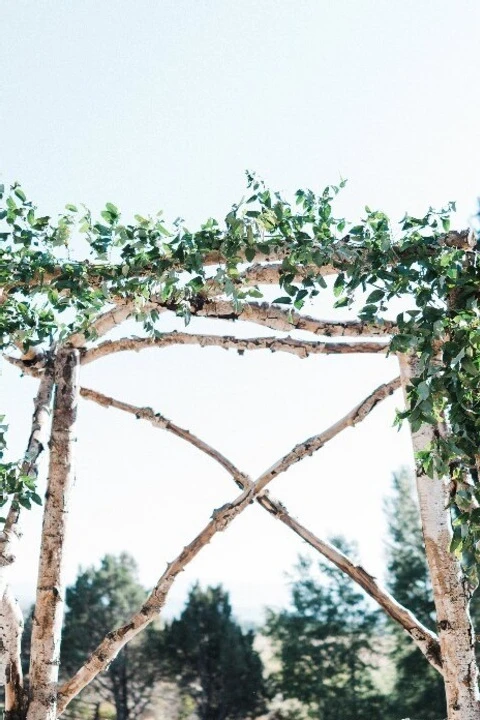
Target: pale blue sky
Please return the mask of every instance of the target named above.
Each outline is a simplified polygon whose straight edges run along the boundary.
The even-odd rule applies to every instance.
[[[480,7],[476,1],[416,0],[217,1],[213,0],[65,2],[19,0],[2,6],[0,106],[0,180],[20,180],[45,213],[59,211],[66,202],[83,202],[95,209],[112,200],[128,214],[164,209],[168,217],[184,216],[191,227],[209,215],[220,216],[243,195],[245,168],[256,170],[269,184],[290,194],[301,185],[318,190],[344,176],[350,180],[338,203],[338,212],[355,220],[365,204],[385,209],[394,218],[457,199],[457,226],[465,226],[475,210],[480,187],[478,65]],[[179,348],[107,359],[85,369],[83,384],[153,407],[209,440],[246,470],[258,474],[303,437],[321,430],[381,381],[395,375],[395,362],[377,358],[311,358],[304,361],[288,356],[258,354],[241,357],[221,351]],[[79,427],[79,464],[69,544],[69,581],[79,565],[96,561],[103,553],[129,550],[139,561],[143,582],[152,585],[166,564],[206,521],[212,510],[235,495],[235,486],[212,462],[168,436],[114,412],[82,403]],[[342,531],[359,541],[366,565],[382,573],[384,526],[382,499],[388,491],[391,471],[410,459],[408,437],[390,429],[397,398],[381,407],[365,424],[275,482],[271,489],[317,534]],[[217,537],[173,587],[168,613],[176,610],[192,580],[198,577],[204,582],[225,582],[239,616],[255,617],[264,604],[279,604],[287,599],[283,574],[304,546],[258,508],[250,508],[223,536]],[[25,444],[33,383],[6,367],[0,382],[11,424],[11,452],[20,453]],[[15,578],[22,598],[32,595],[32,572],[40,513],[36,510],[27,519],[24,544]],[[226,325],[227,333],[254,334],[255,328]],[[209,323],[198,323],[200,331],[210,331]]]

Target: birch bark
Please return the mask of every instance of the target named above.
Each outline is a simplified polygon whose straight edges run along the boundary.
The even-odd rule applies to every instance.
[[[450,514],[447,508],[448,498],[448,481],[444,478],[430,478],[419,469],[417,475],[417,488],[427,560],[432,582],[442,660],[448,716],[448,720],[480,720],[480,696],[478,688],[478,670],[475,655],[475,638],[469,610],[470,592],[459,563],[449,549],[452,536]],[[426,449],[434,438],[435,427],[424,425],[418,431],[412,433],[413,447],[415,452]],[[414,357],[402,355],[400,361],[402,384],[405,391],[411,379],[417,375],[418,360]]]
[[[64,610],[64,595],[63,560],[69,493],[74,476],[73,455],[74,435],[79,385],[79,352],[73,349],[63,348],[58,351],[55,363],[55,380],[56,384],[50,445],[49,475],[45,502],[35,611],[33,621],[31,652],[28,720],[54,720],[57,715],[57,687],[61,632]]]

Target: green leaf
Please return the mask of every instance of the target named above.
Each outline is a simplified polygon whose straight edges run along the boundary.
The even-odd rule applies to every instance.
[[[428,384],[424,381],[423,381],[417,386],[416,390],[419,397],[422,401],[427,399],[429,397],[430,393],[430,389]]]
[[[385,294],[383,290],[377,289],[372,292],[371,292],[367,298],[366,302],[369,303],[376,303],[381,300],[383,299]]]
[[[462,550],[463,540],[461,532],[457,532],[457,528],[455,528],[454,534],[451,541],[450,546],[450,552],[455,554],[458,556]]]
[[[333,289],[333,290],[335,297],[339,297],[342,293],[345,286],[345,275],[341,272],[337,277],[334,284]]]
[[[109,224],[112,224],[114,219],[111,214],[108,210],[102,210],[100,214],[103,219]],[[103,227],[100,225],[98,225],[99,228]]]
[[[107,202],[106,205],[106,209],[114,216],[118,216],[119,214],[118,208],[113,204],[109,202]]]
[[[273,303],[280,304],[291,304],[292,300],[291,298],[286,296],[282,296],[272,301]]]
[[[20,187],[16,187],[14,190],[14,194],[23,202],[27,201],[26,200],[26,196],[22,189]]]

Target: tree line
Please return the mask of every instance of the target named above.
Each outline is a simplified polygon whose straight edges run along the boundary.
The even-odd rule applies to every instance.
[[[182,718],[194,713],[201,720],[237,720],[269,714],[290,720],[312,717],[322,720],[399,720],[406,717],[422,720],[440,720],[446,716],[445,697],[441,678],[427,663],[408,637],[382,614],[348,577],[333,565],[301,556],[290,577],[290,607],[279,611],[268,609],[265,626],[245,631],[234,618],[228,592],[220,586],[203,588],[197,583],[191,589],[181,616],[161,626],[156,623],[121,651],[108,668],[67,711],[68,717],[91,719],[111,716],[119,720],[139,718],[152,704],[160,682],[175,684],[180,701],[177,715]],[[146,591],[138,581],[136,561],[125,552],[118,556],[106,555],[98,567],[80,571],[74,584],[67,589],[61,665],[66,673],[73,671],[83,657],[94,648],[107,629],[118,624],[141,603]],[[393,492],[385,506],[388,522],[387,569],[389,590],[401,601],[409,606],[427,627],[435,627],[435,614],[418,513],[408,472],[403,470],[393,477]],[[254,643],[257,635],[265,637],[271,659],[264,663]],[[340,536],[334,539],[336,546],[355,558],[357,548]],[[24,637],[26,674],[32,612]],[[472,605],[474,620],[480,621],[480,605],[475,596]]]

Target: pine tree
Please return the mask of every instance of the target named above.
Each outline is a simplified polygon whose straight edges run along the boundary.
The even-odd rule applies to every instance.
[[[285,699],[295,698],[306,706],[310,715],[320,720],[385,720],[385,702],[376,689],[372,677],[372,670],[376,656],[374,643],[379,621],[378,613],[372,610],[366,598],[343,573],[322,561],[318,562],[319,574],[314,575],[311,561],[301,557],[296,567],[291,589],[291,608],[279,613],[270,612],[265,633],[275,642],[282,669],[272,677],[275,690]],[[351,554],[355,550],[340,538],[333,540],[340,549]]]
[[[119,625],[142,605],[146,592],[137,580],[137,566],[132,557],[124,553],[119,556],[106,555],[102,560],[99,568],[90,568],[80,573],[72,587],[67,588],[66,599],[67,607],[62,646],[62,660],[66,672],[75,672],[84,661],[89,652],[93,650],[108,629]],[[114,703],[117,720],[129,720],[139,716],[150,700],[155,682],[159,677],[161,670],[158,657],[156,663],[151,662],[151,649],[156,642],[159,631],[150,627],[145,635],[121,650],[106,672],[98,677],[94,684],[95,691],[104,699]]]
[[[265,711],[266,690],[262,674],[262,664],[259,656],[253,647],[254,635],[252,631],[244,632],[232,617],[232,612],[228,594],[221,586],[208,588],[203,591],[197,583],[190,592],[186,606],[179,619],[166,626],[164,632],[165,641],[160,654],[168,657],[171,668],[184,692],[194,699],[200,720],[222,720],[253,717]]]

